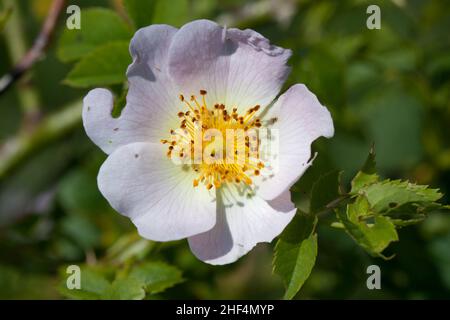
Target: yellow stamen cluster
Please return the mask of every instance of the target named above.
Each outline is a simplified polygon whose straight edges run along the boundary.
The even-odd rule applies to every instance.
[[[188,101],[182,94],[178,97],[185,104],[188,110],[177,114],[180,120],[180,127],[176,130],[170,129],[171,138],[160,141],[168,146],[167,157],[176,156],[180,158],[190,157],[192,169],[199,174],[193,181],[193,186],[197,187],[202,182],[207,189],[218,188],[225,183],[233,183],[251,185],[252,181],[251,176],[258,176],[264,165],[259,159],[258,145],[260,140],[255,136],[246,135],[248,132],[262,126],[260,119],[255,116],[260,107],[259,105],[249,108],[244,115],[239,115],[236,107],[229,111],[224,104],[215,104],[212,108],[208,108],[205,97],[207,93],[206,90],[200,90],[201,101],[193,94]],[[232,161],[223,157],[211,163],[203,161],[195,162],[195,155],[194,144],[197,143],[196,137],[202,137],[200,143],[204,146],[203,136],[210,129],[218,130],[224,138],[229,130],[243,130],[244,136],[243,145],[233,143]],[[215,151],[211,151],[210,157],[215,157]],[[224,146],[223,154],[227,153]],[[215,141],[208,141],[212,145]],[[238,157],[243,160],[238,162]]]

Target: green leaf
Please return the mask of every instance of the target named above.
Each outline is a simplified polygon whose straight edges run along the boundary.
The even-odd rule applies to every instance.
[[[340,186],[340,171],[332,171],[322,176],[312,185],[310,208],[310,213],[314,214],[325,208],[329,203],[338,198],[339,198],[340,194],[339,190]]]
[[[394,225],[388,217],[380,216],[376,216],[374,219],[374,223],[370,226],[366,224],[361,224],[360,226],[364,233],[374,253],[381,256],[381,253],[391,242],[399,240],[397,232]]]
[[[345,228],[346,232],[362,247],[369,253],[374,256],[385,258],[382,252],[392,241],[398,241],[398,236],[393,222],[387,217],[379,215],[373,214],[366,198],[361,196],[357,198],[354,203],[347,205],[347,210],[340,209],[336,210],[338,219]]]
[[[355,194],[358,193],[361,188],[372,183],[377,182],[379,178],[377,174],[376,169],[375,152],[373,147],[372,147],[366,160],[361,170],[357,174],[351,183],[352,188],[351,189],[351,193]]]
[[[81,10],[81,29],[76,29],[70,30],[65,27],[58,44],[57,54],[60,60],[67,62],[79,59],[94,51],[98,47],[107,43],[119,41],[129,41],[132,35],[131,28],[112,10],[100,8]]]
[[[156,0],[154,8],[152,23],[157,24],[162,23],[180,27],[184,24],[191,20],[191,15],[190,13],[191,5],[189,0],[173,0],[169,1],[163,0]]]
[[[83,300],[97,300],[101,299],[112,300],[140,300],[146,297],[145,296],[144,283],[138,279],[130,276],[122,277],[118,277],[114,275],[115,271],[110,268],[104,268],[88,266],[81,266],[80,281],[80,289],[68,289],[66,282],[70,275],[65,273],[65,269],[60,269],[62,281],[59,287],[60,293],[67,298]],[[109,279],[113,278],[117,278],[111,282]]]
[[[415,203],[419,204],[422,203],[426,206],[440,199],[442,196],[438,189],[432,189],[425,185],[419,185],[411,183],[407,181],[395,180],[392,181],[386,180],[381,182],[370,185],[360,190],[366,197],[372,208],[377,212],[388,212],[393,210],[408,203]]]
[[[64,235],[69,237],[72,241],[80,246],[83,250],[88,250],[94,247],[99,244],[101,238],[101,234],[98,228],[85,216],[80,214],[73,213],[65,216],[64,217],[61,222],[61,230]]]
[[[135,232],[130,232],[132,233],[122,235],[114,244],[109,247],[106,253],[104,258],[111,263],[118,264],[122,264],[126,263],[129,259],[137,260],[141,260],[151,250],[155,243],[151,241],[142,238]]]
[[[145,291],[142,284],[143,283],[132,277],[129,277],[121,279],[116,279],[105,291],[102,296],[102,299],[111,300],[141,300],[145,298]]]
[[[66,283],[68,275],[64,273],[62,277],[63,280],[59,287],[60,293],[64,296],[68,298],[82,300],[89,300],[100,299],[106,291],[110,286],[109,282],[103,274],[99,270],[95,270],[91,268],[86,267],[82,267],[81,270],[80,285],[81,289],[68,289]]]
[[[54,299],[58,298],[58,293],[55,289],[52,275],[36,270],[32,273],[21,270],[17,266],[0,264],[0,300],[9,300],[13,299],[22,300],[38,299],[36,300]]]
[[[131,62],[131,58],[128,49],[128,42],[118,42],[106,44],[100,47],[95,50],[78,62],[68,75],[64,82],[70,86],[84,88],[94,86],[104,86],[123,83],[125,80],[125,74],[128,66]]]
[[[351,237],[371,255],[386,258],[382,253],[392,241],[398,241],[398,235],[396,229],[421,222],[426,217],[426,213],[444,208],[437,202],[442,196],[438,189],[432,189],[425,185],[418,185],[407,181],[395,180],[388,180],[380,181],[375,166],[375,155],[373,147],[364,165],[352,181],[352,188],[350,193],[353,197],[353,202],[347,205],[346,210],[342,209],[336,210],[338,222],[331,225],[337,228],[344,228]]]
[[[67,212],[73,212],[91,214],[103,209],[103,205],[101,195],[97,192],[96,177],[93,175],[88,174],[87,170],[78,169],[74,169],[63,177],[60,182],[57,194],[59,202]]]
[[[273,269],[275,273],[281,276],[286,286],[285,299],[292,299],[301,288],[309,276],[314,266],[317,254],[317,234],[314,234],[315,226],[317,222],[316,216],[305,214],[297,214],[280,237],[276,245],[273,263]]]
[[[112,112],[112,116],[116,118],[119,117],[123,109],[125,108],[127,100],[126,100],[128,93],[128,88],[124,88],[121,93],[114,102],[114,106]]]
[[[155,5],[155,0],[124,0],[124,6],[127,11],[128,15],[134,23],[136,29],[138,29],[150,25],[152,22],[153,13]]]
[[[175,267],[169,265],[162,262],[150,262],[136,267],[130,272],[130,277],[133,277],[143,284],[147,293],[153,294],[161,292],[183,281],[183,279],[181,271]]]

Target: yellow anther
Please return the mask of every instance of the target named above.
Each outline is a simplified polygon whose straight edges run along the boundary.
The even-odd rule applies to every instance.
[[[188,109],[186,112],[179,111],[177,114],[180,119],[180,123],[179,127],[182,131],[169,130],[172,136],[170,140],[162,139],[160,143],[169,144],[167,155],[171,158],[175,145],[178,148],[176,152],[179,157],[194,160],[195,148],[194,148],[196,136],[200,130],[201,137],[204,137],[205,132],[210,129],[218,130],[225,138],[228,129],[237,130],[243,130],[247,134],[249,130],[258,128],[262,125],[260,119],[255,117],[256,112],[261,108],[258,104],[250,108],[242,115],[238,114],[238,110],[235,106],[229,111],[223,103],[218,102],[209,107],[206,103],[207,90],[202,89],[198,91],[202,97],[201,104],[195,95],[190,96],[191,103],[185,99],[183,94],[179,94],[179,99],[185,104]],[[252,136],[252,144],[250,144],[250,139],[246,135],[244,143],[239,142],[234,147],[232,159],[236,159],[244,158],[244,163],[229,163],[224,160],[228,152],[224,146],[222,146],[223,150],[219,153],[220,149],[214,149],[209,153],[212,158],[212,164],[211,161],[199,163],[193,161],[191,167],[199,175],[193,181],[193,187],[197,187],[200,182],[205,184],[208,191],[214,187],[218,189],[225,183],[235,183],[239,184],[242,182],[248,185],[252,185],[252,180],[249,175],[260,176],[260,171],[265,165],[261,162],[254,163],[254,155],[250,163],[250,151],[257,151],[258,142],[256,137]],[[206,145],[204,140],[202,147],[206,147],[208,144],[215,143],[213,139],[208,141]],[[223,159],[219,159],[216,155],[222,155]]]

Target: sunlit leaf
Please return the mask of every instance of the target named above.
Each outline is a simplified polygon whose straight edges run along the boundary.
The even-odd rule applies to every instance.
[[[59,288],[61,294],[68,298],[72,299],[83,300],[93,300],[100,299],[106,291],[110,286],[109,282],[101,271],[86,267],[82,267],[80,270],[80,289],[75,288],[71,289],[68,288],[66,283],[67,279],[70,275],[64,274],[62,281]]]
[[[132,277],[128,277],[121,279],[116,279],[105,291],[102,295],[102,299],[111,300],[141,300],[145,297],[145,293],[142,282],[141,282],[136,279]]]
[[[356,193],[363,187],[372,183],[378,181],[378,175],[376,171],[375,152],[373,148],[370,151],[365,163],[362,168],[357,174],[352,181],[352,187],[351,192]]]
[[[411,183],[407,181],[395,180],[386,180],[381,182],[372,184],[361,190],[364,194],[369,202],[371,207],[377,212],[388,212],[393,210],[408,203],[423,203],[425,206],[433,203],[441,198],[442,196],[438,189],[432,189],[425,185],[419,185]]]
[[[62,61],[67,62],[81,58],[92,52],[98,47],[107,43],[118,41],[129,41],[132,35],[131,28],[112,10],[101,8],[89,8],[81,11],[81,28],[71,30],[65,27],[60,39],[57,52],[58,56]]]
[[[163,291],[183,281],[182,274],[180,270],[175,267],[162,262],[149,262],[142,265],[135,267],[130,274],[130,276],[135,278],[144,285],[145,289],[148,293],[153,294]]]
[[[346,232],[361,246],[369,253],[374,256],[385,257],[382,253],[392,241],[398,241],[398,236],[394,225],[389,218],[377,215],[373,217],[371,217],[370,207],[367,201],[364,197],[358,197],[354,204],[348,204],[346,212],[343,208],[336,211],[339,220],[345,228]],[[368,217],[372,219],[364,219]]]
[[[286,286],[285,299],[292,299],[300,289],[308,278],[314,266],[317,254],[317,235],[314,231],[317,220],[316,216],[304,214],[297,214],[282,234],[276,245],[274,254],[273,267],[274,273],[278,274],[283,280]]]
[[[115,43],[109,43],[98,48],[86,56],[78,62],[68,75],[64,82],[69,85],[75,87],[107,86],[108,85],[119,84],[125,81],[125,75],[127,67],[131,62],[131,58],[128,49],[128,42],[117,42]]]
[[[398,241],[398,235],[396,229],[421,222],[426,217],[426,213],[443,208],[437,201],[443,196],[438,189],[432,189],[425,185],[419,185],[399,180],[386,180],[380,181],[375,166],[375,155],[373,147],[363,167],[357,174],[352,181],[351,195],[353,195],[353,202],[347,205],[346,209],[340,208],[336,210],[339,222],[332,225],[338,228],[343,227],[352,238],[369,253],[374,256],[385,257],[382,252],[394,241]]]

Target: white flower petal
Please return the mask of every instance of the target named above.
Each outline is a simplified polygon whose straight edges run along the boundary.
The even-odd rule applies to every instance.
[[[194,188],[192,184],[195,175],[193,171],[180,165],[174,164],[166,155],[167,150],[163,145],[147,143],[134,143],[120,147],[112,153],[101,167],[98,178],[98,184],[101,192],[115,210],[130,218],[137,227],[140,234],[145,238],[157,241],[166,241],[182,239],[209,230],[214,226],[216,218],[215,214],[216,206],[215,200],[205,188]]]
[[[268,172],[262,169],[262,175],[254,179],[257,194],[266,200],[274,199],[287,190],[299,179],[311,164],[311,143],[321,136],[329,138],[334,135],[334,128],[332,119],[330,114],[326,107],[322,106],[315,95],[308,90],[303,84],[298,84],[291,87],[287,92],[280,96],[273,106],[270,115],[276,114],[278,119],[274,126],[279,132],[278,168],[273,172]]]
[[[89,137],[106,153],[110,153],[120,146],[128,143],[145,141],[156,142],[167,135],[170,128],[177,124],[176,113],[179,107],[178,93],[167,71],[167,54],[169,46],[177,29],[164,25],[153,25],[137,31],[130,44],[130,51],[134,61],[129,67],[127,73],[129,84],[129,90],[127,96],[127,103],[120,117],[116,119],[111,117],[111,111],[113,107],[113,98],[110,92],[104,89],[94,89],[84,98],[83,117],[83,123]]]
[[[85,97],[83,101],[83,108],[82,112],[83,124],[86,132],[90,139],[106,153],[112,152],[121,142],[114,138],[114,130],[118,121],[111,116],[114,101],[111,92],[105,89],[98,88],[90,91]]]
[[[272,201],[268,202],[257,196],[248,197],[244,194],[241,194],[231,187],[223,187],[224,189],[218,192],[217,201],[217,222],[213,229],[204,233],[193,236],[189,238],[189,245],[194,254],[200,259],[210,264],[217,265],[232,263],[251,250],[257,243],[264,242],[271,242],[276,236],[280,234],[291,220],[295,214],[296,210],[290,199],[290,193],[286,192],[276,199]]]
[[[226,103],[230,106],[238,106],[239,109],[245,110],[256,105],[266,106],[272,102],[278,94],[290,71],[290,67],[286,65],[287,61],[292,54],[291,50],[281,48],[270,44],[269,40],[252,30],[227,29],[227,38],[237,44],[236,49],[230,57],[230,67],[228,81],[227,98]]]
[[[226,29],[211,21],[205,20],[197,20],[183,26],[174,37],[169,53],[169,71],[174,80],[187,95],[198,94],[199,89],[205,89],[208,93],[206,99],[209,106],[222,102],[229,107],[237,107],[240,111],[245,110],[258,104],[264,106],[270,103],[278,93],[289,72],[286,62],[292,51],[271,45],[268,40],[256,32],[251,30]]]

